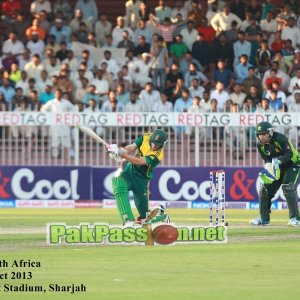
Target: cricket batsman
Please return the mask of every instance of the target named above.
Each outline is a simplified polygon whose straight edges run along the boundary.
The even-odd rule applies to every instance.
[[[164,147],[168,138],[166,132],[160,129],[158,129],[151,133],[147,133],[137,138],[133,144],[128,145],[121,149],[115,144],[108,145],[107,150],[111,157],[119,161],[121,157],[129,162],[128,163],[123,171],[119,175],[114,177],[112,181],[113,190],[117,205],[123,225],[130,225],[134,223],[138,224],[149,223],[153,223],[163,221],[168,221],[168,216],[162,206],[156,208],[149,213],[149,184],[152,177],[154,168],[162,161],[164,154]],[[135,220],[130,204],[128,194],[130,190],[133,192],[135,204],[139,214],[139,215]]]
[[[298,199],[296,189],[296,184],[299,175],[300,157],[298,152],[285,135],[274,131],[272,125],[268,122],[261,122],[256,126],[257,144],[257,148],[265,164],[265,169],[261,172],[259,174],[263,182],[260,188],[259,195],[259,210],[260,216],[255,219],[249,221],[251,225],[270,225],[271,201],[280,187],[281,187],[289,208],[289,226],[298,227],[300,226],[300,220],[298,204]]]

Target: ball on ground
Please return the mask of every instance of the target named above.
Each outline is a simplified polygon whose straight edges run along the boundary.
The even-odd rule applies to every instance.
[[[157,226],[153,231],[153,238],[156,243],[164,245],[170,244],[176,241],[178,237],[178,232],[176,227],[169,225],[159,225],[161,226]]]

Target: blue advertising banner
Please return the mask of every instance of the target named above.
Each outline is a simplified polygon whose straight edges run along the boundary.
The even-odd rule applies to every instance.
[[[75,200],[82,199],[91,200],[91,195],[90,189],[91,185],[91,168],[87,167],[51,167],[46,166],[40,167],[27,167],[16,166],[14,167],[0,167],[0,199],[3,200],[13,199],[30,200]]]
[[[210,185],[209,172],[214,169],[208,167],[170,168],[161,167],[156,169],[154,173],[154,177],[150,185],[150,200],[185,201],[209,201]],[[254,202],[258,201],[258,190],[261,182],[257,175],[263,168],[257,168],[223,168],[226,174],[225,179],[225,195],[226,201],[241,202]],[[113,198],[111,180],[114,175],[115,169],[111,168],[93,168],[93,195],[94,199],[102,199]],[[276,195],[274,200],[284,200],[281,189]],[[300,185],[298,184],[297,190],[300,195]]]
[[[94,200],[113,199],[112,184],[112,178],[117,170],[113,168],[69,167],[51,167],[46,166],[40,167],[14,166],[16,167],[0,167],[0,200]],[[213,169],[206,167],[184,167],[172,168],[160,167],[155,170],[154,177],[150,185],[150,200],[164,200],[172,202],[187,201],[193,201],[195,206],[205,206],[205,202],[209,202],[210,186],[209,172]],[[259,168],[224,168],[225,174],[225,201],[239,203],[246,202],[250,203],[258,201],[258,190],[261,183],[257,173],[262,170]],[[281,189],[272,200],[284,200]],[[298,197],[300,194],[300,183],[297,187]],[[1,205],[10,206],[14,203],[3,203]]]
[[[0,200],[0,208],[14,208],[16,205],[15,200]]]

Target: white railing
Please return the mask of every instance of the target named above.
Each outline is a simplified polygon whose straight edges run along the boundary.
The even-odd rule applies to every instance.
[[[298,114],[285,114],[267,115],[232,113],[189,114],[119,114],[115,113],[83,114],[78,113],[62,114],[59,117],[55,114],[35,112],[24,112],[20,114],[12,112],[0,112],[0,165],[81,165],[116,166],[115,162],[106,154],[103,146],[95,142],[89,137],[81,133],[72,125],[81,124],[93,127],[95,131],[101,134],[103,139],[109,143],[126,144],[132,143],[139,135],[159,127],[164,128],[168,133],[169,138],[165,151],[165,157],[160,165],[165,166],[261,166],[261,159],[256,149],[255,127],[252,123],[266,119],[277,125],[276,129],[288,135],[294,144],[298,147]],[[54,126],[69,125],[71,140],[71,148],[60,149],[59,153],[51,147],[52,137],[49,131],[50,126]],[[127,120],[125,125],[113,126],[114,122],[124,122]],[[98,120],[91,123],[91,119]]]

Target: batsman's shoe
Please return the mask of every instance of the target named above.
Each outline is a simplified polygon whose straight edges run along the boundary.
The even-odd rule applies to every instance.
[[[125,227],[133,227],[135,224],[135,222],[130,220],[128,220],[124,222],[123,225]]]
[[[145,224],[152,224],[160,222],[166,223],[170,223],[170,217],[166,214],[161,214],[157,215],[153,218],[150,220],[145,222]]]
[[[296,218],[294,217],[290,219],[288,223],[288,226],[295,227],[300,227],[300,221]]]
[[[134,224],[135,226],[136,224],[136,226],[144,224],[146,219],[142,219],[140,216],[136,218]]]
[[[166,218],[162,221],[165,223],[171,223],[171,222],[170,218],[168,214],[166,214]]]
[[[252,225],[262,226],[266,226],[270,225],[270,220],[264,220],[260,217],[258,217],[256,218],[251,220],[248,222]]]

